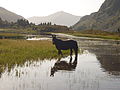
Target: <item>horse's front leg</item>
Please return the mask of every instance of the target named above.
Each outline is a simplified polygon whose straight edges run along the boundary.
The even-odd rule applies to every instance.
[[[72,61],[72,55],[73,51],[74,50],[70,49],[70,64]]]
[[[58,50],[58,55],[62,55],[63,57],[63,55],[61,50]]]

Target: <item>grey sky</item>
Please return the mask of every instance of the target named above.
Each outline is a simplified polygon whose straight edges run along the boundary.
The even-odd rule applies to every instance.
[[[9,10],[25,17],[26,18],[34,16],[46,16],[53,13],[60,11],[64,11],[70,13],[74,15],[82,16],[90,14],[90,13],[98,11],[98,10],[102,4],[105,0],[0,0],[0,6],[5,8]]]

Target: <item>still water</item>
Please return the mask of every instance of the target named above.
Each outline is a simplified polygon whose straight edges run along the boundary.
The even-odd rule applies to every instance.
[[[1,73],[0,80],[0,90],[120,90],[120,42],[118,41],[99,40],[85,39],[75,39],[77,40],[79,44],[80,54],[78,55],[78,59],[74,61],[74,55],[72,64],[69,63],[70,57],[59,58],[58,60],[54,59],[50,60],[43,60],[32,62],[27,62],[22,66],[16,66],[9,71],[9,73],[7,69],[3,72]]]

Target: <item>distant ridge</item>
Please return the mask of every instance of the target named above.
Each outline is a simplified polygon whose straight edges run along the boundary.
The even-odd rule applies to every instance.
[[[76,23],[73,27],[74,30],[88,30],[90,29],[101,30],[113,32],[116,32],[117,29],[120,28],[120,0],[105,0],[105,1],[100,8],[98,12],[93,13],[90,15],[85,16],[81,18],[79,22]]]
[[[5,9],[6,8],[0,7],[0,18],[3,20],[7,20],[9,22],[15,22],[19,19],[23,19],[25,18],[12,12]]]
[[[80,20],[81,17],[80,16],[76,16],[65,12],[64,11],[61,11],[57,12],[53,14],[47,16],[41,17],[32,17],[28,18],[28,21],[32,22],[36,24],[40,24],[42,22],[52,22],[54,24],[63,25],[68,26],[72,26],[73,25]]]

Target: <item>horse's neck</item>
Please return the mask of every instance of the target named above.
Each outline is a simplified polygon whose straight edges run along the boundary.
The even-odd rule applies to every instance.
[[[56,38],[55,41],[57,42],[61,42],[63,40],[59,39]]]

